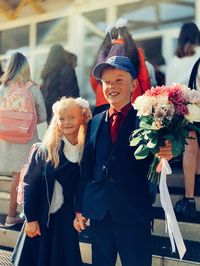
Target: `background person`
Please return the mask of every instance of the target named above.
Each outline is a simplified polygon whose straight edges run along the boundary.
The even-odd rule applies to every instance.
[[[8,213],[5,223],[6,226],[12,226],[24,220],[17,216],[17,188],[19,181],[19,175],[21,168],[27,160],[28,154],[31,147],[33,143],[38,142],[38,135],[37,128],[36,128],[32,139],[25,144],[15,143],[11,143],[4,140],[0,139],[0,173],[5,174],[12,175],[12,180],[10,194],[10,201]],[[7,63],[4,74],[2,75],[1,80],[2,84],[0,88],[0,105],[2,100],[2,99],[14,85],[18,82],[24,84],[31,81],[31,77],[30,70],[28,62],[26,58],[23,54],[19,53],[14,53],[10,58]],[[46,112],[44,103],[42,95],[40,90],[35,83],[28,89],[34,98],[37,116],[37,123],[45,122],[46,118]]]
[[[42,93],[44,97],[45,104],[47,112],[47,122],[49,125],[52,115],[52,105],[63,96],[70,97],[77,97],[80,95],[78,83],[75,71],[75,67],[77,66],[77,56],[64,50],[63,46],[57,44],[52,46],[49,53],[41,75],[43,82],[41,88]]]
[[[185,23],[182,27],[179,34],[178,43],[175,54],[171,61],[167,67],[166,76],[166,84],[169,85],[174,82],[183,84],[188,85],[191,72],[193,67],[195,63],[199,58],[200,54],[200,32],[196,24],[192,23]],[[181,215],[186,218],[196,218],[196,210],[194,196],[195,174],[198,161],[197,162],[198,150],[198,144],[196,135],[196,131],[191,131],[188,135],[194,139],[187,139],[188,145],[185,145],[185,151],[183,154],[183,167],[185,190],[185,196],[179,201],[177,203],[175,207],[175,211]]]
[[[152,69],[149,62],[146,66],[145,57],[142,49],[137,47],[133,39],[126,26],[126,20],[122,19],[119,19],[115,26],[110,29],[107,33],[99,49],[97,59],[95,65],[106,61],[107,58],[114,56],[127,56],[135,67],[137,74],[137,85],[132,95],[132,103],[136,97],[144,93],[148,89],[156,84],[151,84],[151,80],[150,75],[148,71],[148,67],[152,72]],[[95,79],[91,73],[90,78],[90,83],[96,95],[96,107],[93,114],[96,114],[104,110],[108,109],[109,105],[103,94],[102,86],[101,81]]]

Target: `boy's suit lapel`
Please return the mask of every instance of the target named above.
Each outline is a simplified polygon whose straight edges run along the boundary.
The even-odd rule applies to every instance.
[[[97,137],[100,127],[103,121],[104,121],[108,122],[107,113],[106,111],[103,112],[93,117],[92,122],[91,120],[90,133],[90,140],[92,143],[92,147],[95,149]]]
[[[135,120],[136,116],[136,112],[132,107],[126,118],[125,122],[120,129],[119,134],[117,137],[117,139],[114,145],[111,153],[115,152],[121,142],[127,135],[128,134],[130,135],[133,130],[134,130],[136,126],[136,122]],[[109,124],[108,111],[104,111],[104,112],[94,117],[91,126],[91,133],[92,137],[91,138],[93,147],[95,147],[97,136],[102,122],[104,121]]]

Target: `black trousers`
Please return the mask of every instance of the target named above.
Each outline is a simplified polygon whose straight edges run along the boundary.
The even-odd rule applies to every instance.
[[[110,214],[107,214],[103,219],[99,221],[95,220],[90,220],[92,243],[92,265],[95,266],[115,266],[117,258],[117,254],[119,254],[121,260],[122,266],[151,266],[152,261],[151,240],[151,235],[150,224],[149,226],[142,224],[135,225],[125,224],[121,224],[114,222]]]

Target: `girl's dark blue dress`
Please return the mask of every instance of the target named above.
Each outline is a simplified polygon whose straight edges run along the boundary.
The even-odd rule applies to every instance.
[[[79,244],[78,235],[73,226],[73,221],[75,216],[74,209],[74,200],[80,175],[80,169],[78,163],[71,162],[61,153],[59,166],[54,173],[54,177],[57,182],[59,182],[63,189],[64,202],[59,210],[49,216],[49,227],[45,226],[40,223],[41,235],[33,238],[26,237],[23,232],[22,232],[13,255],[13,262],[15,266],[82,266]],[[45,207],[41,204],[39,213],[41,213],[43,208],[45,212]],[[46,185],[41,183],[41,187]],[[42,191],[42,193],[46,193],[46,191]]]

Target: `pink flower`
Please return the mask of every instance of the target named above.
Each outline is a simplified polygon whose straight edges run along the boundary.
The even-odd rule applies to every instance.
[[[187,105],[183,105],[179,104],[181,105],[177,105],[175,111],[176,114],[184,116],[188,114],[189,113]]]
[[[145,94],[149,96],[153,96],[155,97],[159,95],[167,95],[168,93],[168,87],[167,87],[163,85],[164,86],[157,86],[153,88],[150,88],[152,89],[146,91]]]

